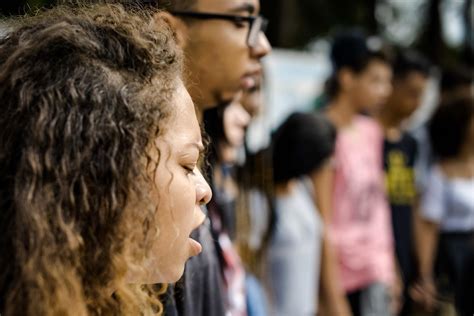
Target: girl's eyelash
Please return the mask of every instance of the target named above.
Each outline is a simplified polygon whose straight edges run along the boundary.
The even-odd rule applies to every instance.
[[[194,172],[195,166],[184,166],[182,167],[186,170],[187,174],[193,174],[194,176]]]

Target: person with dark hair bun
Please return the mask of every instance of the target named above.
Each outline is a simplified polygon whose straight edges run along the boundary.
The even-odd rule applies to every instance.
[[[241,93],[230,103],[226,103],[214,108],[204,111],[203,119],[204,127],[210,139],[209,174],[211,185],[214,195],[208,206],[208,210],[212,235],[215,242],[216,255],[219,260],[219,269],[224,281],[224,288],[223,295],[226,308],[232,315],[247,315],[246,290],[245,286],[246,274],[240,257],[234,244],[236,236],[237,217],[236,212],[237,201],[240,194],[236,178],[236,167],[238,160],[238,154],[244,143],[246,128],[250,121],[250,116],[240,103]]]
[[[391,305],[399,299],[396,288],[395,260],[389,207],[386,198],[383,178],[382,159],[383,132],[375,121],[361,113],[377,113],[387,100],[391,91],[392,70],[388,57],[371,41],[358,31],[347,31],[335,37],[331,53],[334,70],[329,88],[330,101],[325,112],[338,131],[333,169],[322,182],[322,187],[330,188],[323,198],[326,202],[321,212],[327,214],[331,244],[334,249],[335,259],[331,259],[331,255],[327,256],[328,261],[323,262],[323,270],[327,269],[329,273],[323,273],[321,277],[330,279],[322,284],[330,284],[329,292],[345,295],[350,305],[353,315],[390,315]],[[331,267],[337,264],[337,271],[331,271]]]
[[[267,265],[267,275],[270,286],[270,293],[275,315],[314,315],[318,313],[320,262],[322,254],[323,222],[315,203],[315,191],[319,189],[313,185],[318,173],[328,165],[333,154],[336,135],[336,131],[333,125],[323,116],[305,113],[294,113],[287,118],[273,135],[272,146],[273,175],[275,190],[274,204],[276,220],[275,227],[269,243]]]
[[[415,183],[415,175],[414,168],[418,153],[418,146],[416,140],[402,127],[403,123],[421,104],[429,77],[430,71],[430,65],[427,60],[415,51],[407,50],[399,50],[396,55],[393,64],[394,77],[393,82],[393,90],[387,102],[376,116],[384,131],[384,163],[386,188],[391,210],[391,215],[398,266],[404,286],[404,291],[401,315],[409,314],[410,304],[410,299],[408,295],[408,288],[414,277],[414,231],[413,221],[415,204],[418,196]]]
[[[445,100],[438,108],[431,119],[428,126],[432,147],[437,161],[432,168],[426,190],[421,200],[421,228],[419,246],[419,267],[420,279],[416,290],[424,296],[425,305],[430,308],[434,308],[437,277],[444,275],[448,277],[449,283],[446,288],[439,289],[452,294],[463,278],[464,263],[474,241],[474,201],[473,197],[474,187],[474,99],[472,95],[455,97],[450,100]]]
[[[273,137],[273,178],[276,185],[281,184],[308,174],[312,171],[318,169],[332,154],[334,150],[335,131],[333,126],[323,118],[315,115],[300,113],[294,113],[278,128]],[[308,160],[304,157],[312,157]]]

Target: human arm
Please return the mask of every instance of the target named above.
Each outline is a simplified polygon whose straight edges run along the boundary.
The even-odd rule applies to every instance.
[[[439,169],[433,169],[429,177],[429,181],[425,191],[423,193],[419,202],[415,208],[414,217],[415,238],[419,277],[417,281],[409,291],[413,299],[424,306],[427,310],[432,311],[436,305],[436,288],[434,278],[434,267],[440,227],[440,223],[444,215],[445,207],[443,183],[443,179]]]
[[[334,172],[329,160],[319,169],[312,173],[311,180],[315,189],[315,203],[323,221],[325,227],[323,236],[322,245],[320,289],[321,315],[347,316],[352,314],[341,283],[337,268],[338,267],[337,258],[329,239],[328,228],[331,217],[332,187]]]
[[[437,246],[438,242],[439,224],[425,219],[417,211],[415,214],[415,237],[417,253],[419,277],[410,290],[411,297],[417,302],[425,307],[429,311],[433,311],[436,305],[436,288],[434,278],[434,273],[433,269]]]

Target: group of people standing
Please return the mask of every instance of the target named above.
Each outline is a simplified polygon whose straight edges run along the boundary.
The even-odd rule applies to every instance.
[[[205,154],[212,145],[215,161],[225,167],[226,159],[235,159],[226,149],[242,142],[241,130],[249,116],[241,103],[250,93],[257,90],[261,79],[261,58],[272,50],[263,32],[267,21],[259,15],[259,1],[99,1],[70,1],[25,17],[13,18],[6,22],[8,29],[0,41],[0,96],[3,112],[1,138],[1,228],[0,314],[5,315],[147,315],[153,314],[223,315],[232,310],[246,312],[245,299],[224,293],[244,293],[242,276],[237,269],[226,272],[222,260],[239,260],[225,230],[220,232],[217,223],[225,217],[211,221],[214,213],[202,206],[212,201],[211,185],[215,192],[214,199],[220,198],[216,188],[223,183],[216,172],[202,176],[207,166]],[[218,111],[214,123],[222,133],[222,124],[233,126],[221,141],[209,145],[208,137],[201,137],[202,122],[210,114],[206,111]],[[185,266],[185,262],[192,256],[197,256]]]
[[[276,198],[275,205],[277,220],[269,255],[273,284],[274,299],[282,315],[308,315],[316,309],[315,301],[321,303],[317,310],[322,315],[412,315],[424,311],[429,314],[435,313],[443,302],[452,302],[461,315],[472,314],[472,288],[468,280],[473,280],[472,252],[474,248],[474,102],[474,85],[472,73],[461,68],[443,71],[440,84],[441,94],[432,116],[424,125],[410,131],[407,121],[421,105],[434,67],[419,53],[406,49],[390,50],[382,45],[377,46],[358,29],[340,32],[334,39],[330,56],[334,71],[327,81],[325,93],[316,103],[316,113],[298,113],[291,115],[279,128],[273,136],[273,166]],[[303,292],[290,295],[299,289]]]
[[[402,50],[394,57],[373,46],[361,32],[340,33],[334,40],[330,56],[334,70],[326,85],[326,104],[315,113],[293,113],[273,132],[270,147],[253,154],[246,148],[246,128],[263,107],[261,61],[272,49],[264,33],[268,21],[259,14],[259,0],[75,0],[8,22],[9,29],[0,41],[0,126],[0,226],[3,232],[0,242],[0,315],[177,315],[190,316],[339,315],[409,315],[415,303],[430,311],[435,308],[442,289],[435,281],[446,274],[460,312],[472,313],[464,282],[473,275],[469,268],[474,228],[474,158],[474,110],[471,77],[445,78],[447,89],[431,121],[411,136],[402,124],[418,108],[431,72],[429,63],[417,53]]]

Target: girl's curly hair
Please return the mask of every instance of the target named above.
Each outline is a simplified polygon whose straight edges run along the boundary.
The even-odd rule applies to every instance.
[[[149,200],[150,176],[146,174],[147,165],[153,163],[147,153],[154,139],[164,129],[163,120],[171,111],[171,104],[181,72],[182,57],[168,25],[149,10],[133,12],[118,5],[98,5],[79,8],[59,7],[16,22],[11,32],[0,41],[0,229],[0,314],[5,315],[143,315],[160,313],[162,306],[147,287],[126,285],[125,275],[131,266],[137,266],[149,252],[151,242],[158,233],[154,220],[156,205]]]

